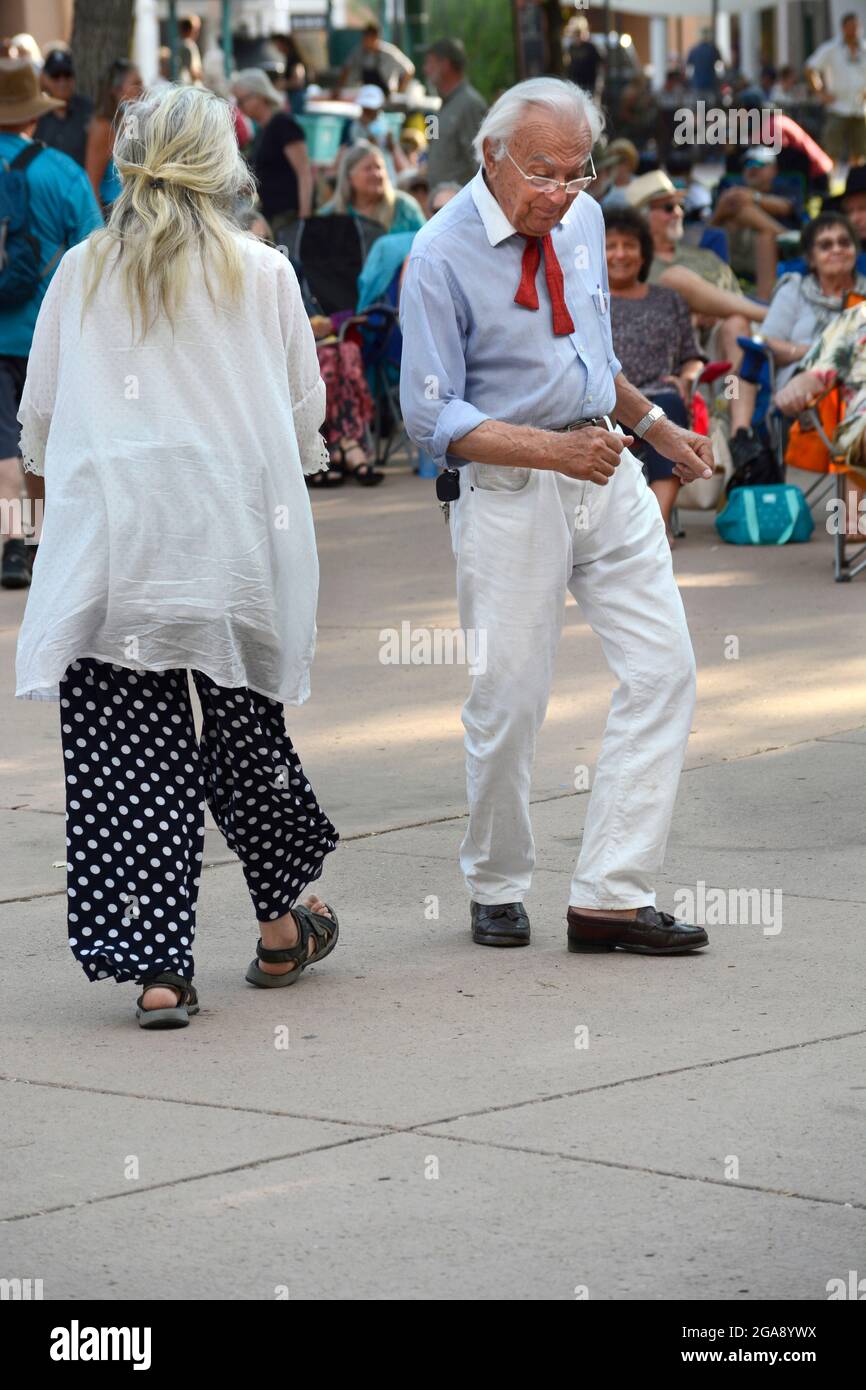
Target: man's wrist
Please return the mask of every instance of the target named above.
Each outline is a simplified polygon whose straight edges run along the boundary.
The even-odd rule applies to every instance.
[[[630,428],[636,438],[643,439],[652,428],[668,417],[660,405],[648,403],[648,408],[644,413]]]
[[[651,424],[644,433],[643,439],[647,439],[651,433],[655,440],[661,437],[670,429],[679,429],[667,415],[663,415],[662,417]]]

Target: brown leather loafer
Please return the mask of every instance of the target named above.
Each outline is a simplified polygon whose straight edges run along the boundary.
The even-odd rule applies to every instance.
[[[706,931],[701,927],[680,923],[672,915],[648,906],[639,910],[635,918],[592,916],[570,908],[567,915],[568,929],[568,951],[578,953],[604,952],[617,949],[655,955],[677,954],[703,948],[709,943]]]

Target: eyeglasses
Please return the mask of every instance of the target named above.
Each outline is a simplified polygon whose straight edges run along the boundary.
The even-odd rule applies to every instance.
[[[680,209],[680,204],[675,202],[662,203],[652,204],[650,210],[663,212],[669,215]]]
[[[853,249],[851,241],[847,238],[841,238],[839,239],[818,239],[814,244],[816,250],[820,251],[843,250]]]
[[[549,193],[554,193],[563,188],[568,196],[573,196],[586,188],[595,180],[597,176],[591,154],[589,160],[590,174],[564,182],[540,175],[528,175],[517,165],[507,148],[505,152],[523,177],[538,191]]]

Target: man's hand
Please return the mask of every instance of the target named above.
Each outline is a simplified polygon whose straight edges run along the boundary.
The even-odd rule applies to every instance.
[[[679,395],[684,404],[688,407],[690,400],[690,385],[685,379],[677,375],[666,375],[661,378],[662,382],[671,386]]]
[[[814,400],[825,392],[835,379],[835,373],[831,371],[822,371],[814,369],[797,374],[774,395],[775,403],[782,413],[789,417],[798,415],[810,405]]]
[[[715,463],[711,442],[708,437],[682,428],[665,419],[652,426],[644,437],[659,453],[674,464],[673,473],[684,484],[696,479],[713,477]]]
[[[723,217],[737,214],[752,201],[752,195],[750,190],[742,186],[732,186],[723,191],[719,197],[714,210],[714,215]]]
[[[579,430],[564,433],[556,436],[557,443],[554,469],[566,476],[605,486],[613,475],[619,462],[622,451],[633,442],[633,437],[610,431],[603,427],[588,426]]]

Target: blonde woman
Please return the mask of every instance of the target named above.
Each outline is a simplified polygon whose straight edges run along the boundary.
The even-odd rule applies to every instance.
[[[227,102],[203,89],[173,86],[132,106],[118,133],[115,154],[123,185],[107,225],[65,255],[42,303],[19,414],[25,468],[44,476],[47,497],[42,538],[18,648],[18,696],[60,700],[66,783],[70,947],[89,978],[141,983],[137,1014],[141,1027],[182,1027],[198,1009],[192,952],[203,843],[205,798],[226,841],[241,860],[261,936],[246,980],[268,989],[295,983],[309,960],[327,956],[337,942],[337,915],[316,895],[297,906],[299,891],[317,879],[338,837],[310,788],[284,727],[282,706],[308,698],[319,568],[304,473],[322,468],[324,399],[314,343],[294,273],[283,255],[240,230],[230,213],[239,195],[250,191]],[[203,708],[203,728],[197,741],[188,684],[190,670]]]
[[[349,148],[341,163],[334,198],[320,208],[319,215],[346,214],[360,215],[381,224],[387,232],[417,231],[424,223],[425,217],[417,201],[410,195],[394,187],[388,177],[382,152],[374,145],[365,141],[361,141]]]

